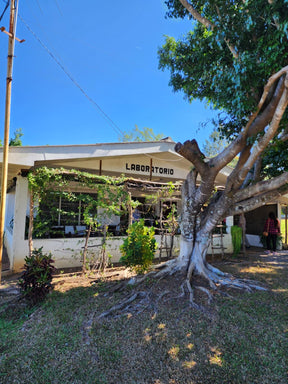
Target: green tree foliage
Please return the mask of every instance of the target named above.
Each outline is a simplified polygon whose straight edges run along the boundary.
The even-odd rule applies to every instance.
[[[260,99],[265,85],[269,77],[287,65],[288,60],[288,3],[283,0],[258,0],[246,1],[238,0],[234,1],[214,0],[205,1],[167,0],[166,4],[168,8],[167,16],[174,18],[192,18],[191,31],[182,40],[176,40],[172,37],[166,37],[166,42],[159,51],[159,68],[170,70],[171,76],[170,83],[174,91],[182,91],[189,101],[195,99],[204,100],[216,109],[224,111],[218,122],[222,127],[222,131],[230,141],[235,138],[243,126],[245,126],[251,113],[255,110]],[[287,169],[288,164],[287,159],[288,140],[286,134],[288,120],[286,111],[281,123],[278,138],[271,140],[271,144],[267,149],[267,157],[263,163],[262,176],[272,176]],[[266,105],[270,100],[277,83],[268,96]],[[279,170],[277,158],[281,163]]]
[[[163,134],[155,134],[152,128],[145,127],[141,130],[136,124],[135,127],[132,131],[128,132],[124,132],[123,136],[119,137],[119,141],[124,142],[130,142],[134,141],[138,142],[145,141],[157,141],[162,139],[163,138]]]
[[[206,139],[204,144],[203,149],[204,154],[208,157],[213,157],[215,156],[226,147],[228,146],[228,142],[225,138],[221,137],[221,135],[220,131],[215,129],[210,135],[208,140]]]
[[[216,156],[229,145],[229,142],[224,136],[221,132],[221,127],[217,128],[219,129],[215,128],[209,136],[209,137],[208,141],[206,138],[204,145],[203,146],[203,151],[206,157],[211,158]],[[234,158],[229,165],[229,166],[233,168],[237,165],[238,157]]]
[[[23,136],[22,129],[21,128],[17,129],[14,133],[14,137],[10,139],[9,146],[22,146],[22,142],[21,137]]]
[[[22,132],[22,128],[18,128],[20,129],[16,129],[16,131],[14,133],[14,137],[11,137],[9,142],[9,146],[22,146],[22,142],[21,138],[24,134]],[[0,140],[0,146],[3,146],[3,143],[1,139]]]
[[[190,100],[195,98],[204,99],[212,103],[217,108],[223,108],[228,113],[241,119],[249,114],[252,109],[256,107],[264,86],[269,76],[287,64],[288,46],[287,38],[288,16],[288,7],[285,1],[270,1],[264,0],[244,1],[240,0],[228,2],[223,0],[217,1],[212,0],[206,1],[201,0],[192,2],[207,21],[207,27],[201,23],[193,24],[193,31],[188,33],[184,39],[177,41],[173,38],[167,36],[165,45],[160,50],[160,67],[171,69],[171,84],[175,90],[182,90]],[[166,0],[169,10],[168,15],[172,17],[182,17],[187,16],[188,12],[177,0]]]

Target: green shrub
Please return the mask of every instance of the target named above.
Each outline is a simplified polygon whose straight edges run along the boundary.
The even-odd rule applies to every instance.
[[[152,264],[154,256],[157,246],[156,241],[154,237],[155,232],[153,227],[145,227],[143,218],[142,220],[135,222],[131,225],[127,231],[128,236],[124,241],[120,248],[122,255],[120,261],[126,266],[130,268],[139,274],[146,272]]]
[[[277,236],[276,241],[276,248],[277,250],[281,250],[282,249],[283,237],[281,236]],[[267,237],[262,234],[259,236],[260,242],[263,246],[265,248],[267,248]]]
[[[54,263],[51,254],[47,255],[42,253],[42,247],[32,251],[32,255],[25,258],[24,270],[21,275],[19,279],[18,284],[20,287],[22,295],[25,298],[33,305],[39,302],[45,298],[48,293],[52,288],[52,274],[55,269],[52,263]]]

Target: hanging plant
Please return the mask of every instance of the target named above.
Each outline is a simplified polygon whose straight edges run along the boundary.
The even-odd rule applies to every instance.
[[[233,226],[231,227],[231,231],[233,250],[233,256],[237,256],[239,253],[241,248],[242,240],[242,228],[238,226]]]
[[[54,202],[61,198],[70,202],[80,202],[84,210],[84,220],[86,225],[94,227],[97,224],[90,222],[97,218],[86,213],[94,209],[95,204],[105,211],[105,216],[109,217],[120,214],[127,211],[127,205],[130,201],[130,197],[125,185],[125,177],[118,178],[106,176],[100,176],[76,170],[67,170],[63,168],[52,168],[42,167],[36,169],[28,174],[28,183],[32,198],[33,203],[37,202],[37,216],[35,220],[33,235],[37,237],[45,237],[46,232],[49,235],[52,225],[60,214],[72,217],[78,217],[79,209],[66,211]],[[96,196],[92,197],[85,193],[74,192],[80,188],[89,189]],[[97,216],[98,220],[101,215],[98,211]]]
[[[101,250],[102,258],[102,265],[106,266],[106,245],[108,222],[112,215],[120,215],[127,212],[129,206],[138,205],[138,202],[131,203],[131,195],[128,191],[125,184],[126,177],[118,177],[100,176],[76,170],[69,170],[62,168],[52,168],[42,167],[34,170],[28,174],[28,183],[31,194],[29,234],[29,253],[32,254],[33,250],[32,233],[34,237],[49,237],[55,234],[52,229],[60,214],[71,219],[71,223],[79,214],[79,203],[83,209],[83,221],[88,228],[83,255],[84,262],[83,263],[84,269],[88,261],[86,256],[87,254],[88,241],[91,231],[100,227],[104,228],[103,240]],[[55,203],[61,199],[72,203],[68,210]],[[37,217],[33,220],[33,210],[34,202],[37,202]],[[90,189],[91,193],[79,193],[79,189],[85,190]]]

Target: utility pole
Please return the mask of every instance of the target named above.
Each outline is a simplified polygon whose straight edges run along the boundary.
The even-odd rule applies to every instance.
[[[7,68],[6,90],[5,113],[4,137],[3,148],[2,172],[1,187],[0,219],[0,281],[1,283],[2,267],[2,259],[4,239],[5,210],[6,206],[6,193],[7,189],[8,167],[9,134],[10,124],[11,98],[12,78],[13,66],[14,48],[15,44],[16,22],[17,17],[18,5],[19,0],[10,0],[10,12],[9,33],[7,33],[9,37],[8,47]]]

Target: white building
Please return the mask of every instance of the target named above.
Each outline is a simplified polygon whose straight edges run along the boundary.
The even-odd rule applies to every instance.
[[[24,259],[28,254],[28,241],[25,235],[26,218],[29,214],[30,195],[28,190],[27,171],[34,167],[46,166],[54,168],[77,169],[101,175],[118,176],[123,175],[159,182],[184,181],[192,164],[174,151],[175,144],[169,137],[160,141],[150,142],[107,143],[103,144],[57,146],[9,147],[8,187],[4,241],[10,264],[10,271],[17,272],[21,270],[24,263]],[[80,255],[85,241],[84,237],[77,237],[73,228],[69,237],[33,239],[34,248],[42,247],[45,253],[51,252],[57,268],[74,267],[81,266],[81,259]],[[120,257],[119,247],[123,240],[119,235],[108,240],[109,250],[113,257],[111,262],[117,262]],[[227,252],[232,252],[232,246],[228,228],[233,224],[233,218],[227,218],[228,233],[224,238],[224,245]],[[227,166],[218,176],[216,182],[217,187],[224,186],[230,170]],[[101,239],[93,236],[89,241],[95,245],[100,243]],[[2,161],[2,149],[0,149],[0,161]],[[67,224],[63,230],[67,232]],[[177,249],[177,240],[174,245]]]

